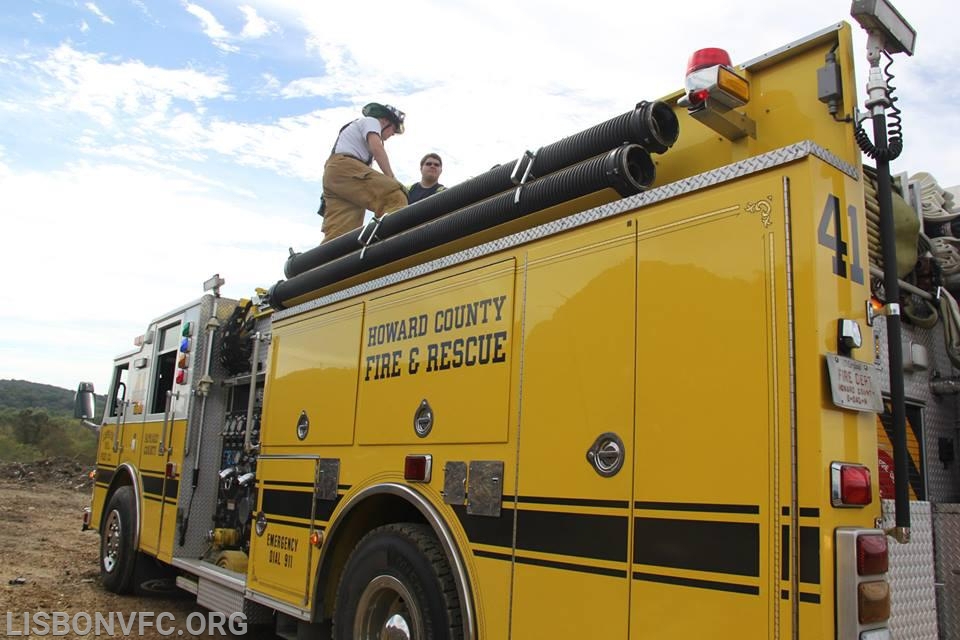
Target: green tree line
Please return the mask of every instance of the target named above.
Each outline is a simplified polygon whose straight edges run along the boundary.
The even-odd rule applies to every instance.
[[[83,464],[94,464],[96,456],[97,435],[80,424],[79,420],[73,418],[73,392],[62,388],[19,380],[0,380],[0,461],[28,462],[51,457],[70,457]],[[97,416],[103,411],[104,397],[97,396]]]

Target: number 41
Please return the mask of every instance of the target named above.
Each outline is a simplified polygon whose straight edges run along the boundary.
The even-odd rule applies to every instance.
[[[843,278],[847,278],[847,270],[848,246],[843,236],[840,206],[840,199],[831,193],[827,198],[818,228],[818,240],[819,244],[835,251],[833,262],[833,270],[836,275]],[[864,273],[860,262],[859,233],[856,216],[857,212],[856,207],[850,204],[847,208],[852,245],[853,262],[850,266],[850,279],[859,284],[864,284]],[[831,222],[835,231],[834,235],[830,233]]]

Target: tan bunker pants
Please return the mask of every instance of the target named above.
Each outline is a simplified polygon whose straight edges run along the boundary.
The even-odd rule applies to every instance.
[[[361,226],[365,211],[370,210],[377,214],[390,213],[407,205],[407,197],[400,182],[377,171],[351,156],[338,154],[330,157],[325,164],[323,179],[323,195],[326,207],[322,229],[324,233],[324,243]]]

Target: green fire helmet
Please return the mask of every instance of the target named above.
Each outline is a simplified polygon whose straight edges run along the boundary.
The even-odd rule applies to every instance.
[[[380,118],[383,117],[391,121],[395,126],[397,134],[402,134],[404,130],[405,113],[389,104],[369,103],[363,107],[362,112],[364,116]]]

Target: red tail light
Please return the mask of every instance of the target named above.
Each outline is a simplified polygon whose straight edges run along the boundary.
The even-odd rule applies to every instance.
[[[872,502],[872,486],[869,469],[861,465],[835,462],[831,464],[831,499],[834,507],[860,507],[868,505]]]
[[[432,456],[428,455],[409,455],[405,457],[404,470],[404,479],[410,482],[430,482],[432,470]]]
[[[891,609],[891,590],[886,574],[889,564],[887,539],[885,533],[878,529],[867,529],[852,527],[836,528],[836,637],[863,640],[891,640],[893,637],[887,624]]]
[[[860,576],[882,574],[888,572],[889,558],[886,535],[860,535],[856,540],[857,572]]]

